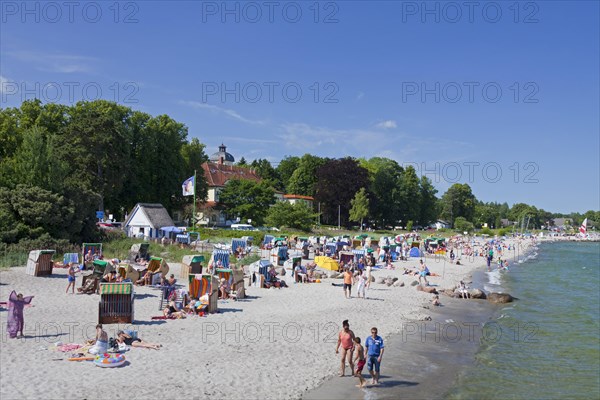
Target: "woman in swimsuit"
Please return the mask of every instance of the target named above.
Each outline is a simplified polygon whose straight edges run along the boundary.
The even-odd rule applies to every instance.
[[[336,348],[336,354],[338,354],[340,345],[342,346],[341,368],[340,373],[340,377],[345,376],[345,364],[347,359],[351,369],[353,376],[354,374],[354,365],[352,357],[353,352],[354,348],[354,340],[355,336],[353,332],[349,329],[349,325],[348,320],[343,320],[343,329],[340,331]]]

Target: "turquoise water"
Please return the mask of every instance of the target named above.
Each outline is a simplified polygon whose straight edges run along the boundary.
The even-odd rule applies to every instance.
[[[499,280],[494,275],[491,280],[520,300],[499,307],[497,314],[485,327],[481,345],[472,368],[468,368],[461,373],[455,386],[446,397],[456,399],[600,399],[600,243],[548,243],[540,245],[536,258],[527,260],[521,264],[512,264],[510,272],[502,273]]]

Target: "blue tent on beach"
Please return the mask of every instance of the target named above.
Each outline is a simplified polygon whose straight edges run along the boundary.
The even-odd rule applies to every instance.
[[[422,251],[417,247],[412,247],[409,253],[410,258],[411,257],[422,257],[423,255]]]

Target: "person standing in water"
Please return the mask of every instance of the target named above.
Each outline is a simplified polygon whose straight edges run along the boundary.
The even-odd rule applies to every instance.
[[[368,361],[367,366],[372,378],[372,384],[376,385],[379,384],[380,368],[381,361],[384,351],[384,343],[382,338],[377,335],[378,331],[376,327],[371,328],[371,336],[368,337],[365,342],[365,355]]]
[[[349,324],[348,320],[344,320],[342,324],[343,326],[342,330],[339,332],[337,345],[336,348],[336,354],[338,354],[340,345],[342,346],[341,367],[339,376],[341,377],[345,376],[345,369],[346,359],[347,359],[351,369],[353,375],[354,373],[354,365],[352,355],[354,348],[354,340],[355,336],[353,332],[349,329]]]

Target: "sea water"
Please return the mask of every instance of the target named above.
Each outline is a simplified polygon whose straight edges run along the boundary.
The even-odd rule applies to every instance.
[[[514,302],[498,306],[493,317],[484,327],[480,346],[472,366],[462,370],[454,386],[445,397],[455,399],[600,399],[600,243],[542,243],[538,249],[522,259],[522,263],[510,263],[509,271],[487,273],[486,289],[499,292],[504,291],[519,299]]]

